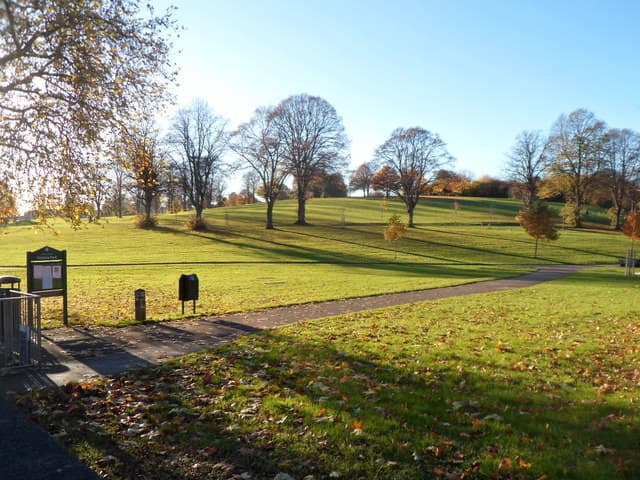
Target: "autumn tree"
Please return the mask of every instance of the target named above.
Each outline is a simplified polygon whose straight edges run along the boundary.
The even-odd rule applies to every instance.
[[[192,223],[196,229],[204,226],[202,219],[202,213],[210,196],[211,185],[215,176],[220,175],[223,169],[223,156],[228,146],[229,134],[226,129],[227,121],[214,113],[208,104],[203,100],[195,100],[191,105],[178,111],[172,122],[166,141],[172,148],[173,155],[180,175],[184,190],[191,204],[195,210],[195,219]]]
[[[440,169],[436,174],[431,187],[432,193],[436,195],[462,195],[471,183],[469,176],[462,173],[458,173],[451,170],[444,169]]]
[[[593,186],[596,179],[595,175],[598,171],[602,164],[602,144],[605,131],[605,124],[596,118],[593,113],[583,109],[578,109],[568,115],[561,115],[553,126],[549,140],[548,147],[551,174],[562,179],[559,183],[562,187],[567,204],[571,206],[572,215],[568,217],[569,223],[575,226],[581,226],[582,210],[585,200]]]
[[[390,166],[384,165],[374,175],[372,179],[372,188],[376,191],[383,191],[386,199],[389,199],[391,193],[395,191],[399,188],[399,176]]]
[[[288,165],[285,160],[285,143],[275,126],[274,117],[270,108],[261,107],[256,110],[249,122],[239,126],[232,136],[231,148],[240,158],[259,178],[261,184],[258,189],[266,204],[266,229],[274,229],[273,216],[273,211],[275,203],[284,187],[284,183],[289,175]]]
[[[602,172],[603,182],[606,186],[613,204],[613,224],[616,230],[620,230],[623,218],[623,208],[632,206],[632,193],[640,178],[640,135],[628,129],[609,129],[603,137],[602,150],[603,159]]]
[[[318,171],[312,178],[308,187],[308,195],[319,198],[335,198],[346,197],[348,193],[348,188],[344,180],[342,173],[338,172],[332,172]]]
[[[446,145],[439,136],[419,127],[407,128],[399,128],[393,131],[389,139],[375,150],[375,159],[379,164],[389,166],[397,175],[399,180],[395,191],[404,203],[409,217],[408,222],[408,227],[414,227],[414,211],[420,197],[425,191],[428,184],[442,167],[453,159],[446,149]]]
[[[162,107],[167,97],[167,86],[174,80],[175,72],[169,59],[171,34],[176,30],[170,12],[158,16],[149,8],[141,8],[139,0],[71,0],[60,2],[33,0],[3,0],[0,4],[0,153],[13,162],[5,162],[0,169],[6,175],[19,174],[24,187],[39,199],[41,211],[59,212],[62,205],[81,204],[78,198],[86,194],[91,170],[87,165],[108,147],[106,133],[138,121],[145,106]]]
[[[167,165],[166,155],[159,144],[158,131],[148,122],[134,130],[128,131],[123,139],[125,143],[128,157],[127,166],[135,185],[136,198],[142,214],[138,223],[141,228],[152,228],[157,224],[152,215],[152,208],[162,190],[164,172]]]
[[[298,208],[296,225],[306,225],[306,202],[309,185],[317,171],[329,172],[337,170],[344,165],[347,154],[348,140],[341,119],[329,102],[319,97],[301,94],[284,99],[269,115],[277,136],[282,145],[286,168],[293,176],[297,194]]]
[[[531,237],[535,239],[534,258],[537,257],[539,239],[552,241],[557,239],[559,235],[554,223],[552,213],[546,204],[540,200],[536,200],[530,207],[520,212],[516,219],[522,227]]]
[[[517,186],[519,195],[521,199],[525,209],[529,208],[538,197],[538,185],[548,165],[547,156],[547,138],[539,131],[528,131],[526,130],[517,135],[515,142],[507,156],[507,162],[505,168],[505,172],[508,179],[514,182]]]
[[[386,227],[384,231],[384,237],[387,241],[393,245],[396,245],[396,242],[401,239],[405,236],[406,232],[407,225],[403,223],[398,215],[392,215],[389,219]],[[397,246],[394,252],[394,260],[397,256]]]
[[[6,224],[8,220],[13,217],[17,216],[17,204],[15,195],[12,188],[10,186],[6,181],[0,181],[0,223]]]
[[[505,198],[509,197],[510,183],[511,182],[485,175],[471,182],[466,186],[463,192],[464,196],[484,197],[501,198]]]
[[[640,237],[640,212],[636,211],[632,211],[626,218],[622,228],[622,233],[630,238],[630,248],[627,254],[625,264],[626,268],[625,275],[633,275],[635,272],[636,257],[635,252],[635,243]]]
[[[374,172],[369,162],[365,162],[356,169],[351,176],[349,182],[349,190],[353,191],[362,190],[364,198],[369,197],[369,193],[373,182]]]
[[[625,235],[629,237],[632,242],[634,242],[640,238],[640,212],[634,211],[629,214],[626,218],[622,230]]]
[[[228,196],[229,197],[225,200],[224,205],[228,207],[233,207],[243,205],[247,202],[244,196],[235,192],[231,192]]]

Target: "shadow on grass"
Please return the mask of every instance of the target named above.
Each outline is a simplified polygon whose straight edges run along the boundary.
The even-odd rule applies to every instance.
[[[573,247],[562,246],[552,242],[547,242],[543,245],[545,249],[558,250],[562,251],[573,252],[589,255],[605,257],[614,260],[618,257],[609,253]],[[436,232],[440,234],[468,237],[480,238],[493,241],[496,241],[496,236],[476,233],[462,232],[457,232],[449,230],[439,230],[429,227],[417,227],[424,230]],[[525,244],[531,246],[534,240],[528,240],[508,239],[500,238],[499,240],[515,243]],[[513,253],[496,252],[499,254],[517,257],[526,258],[532,260],[532,256],[521,255]],[[477,250],[477,247],[458,247],[473,250]],[[567,263],[555,260],[545,259],[551,262],[560,263]],[[537,259],[541,260],[544,258],[540,257]]]
[[[430,363],[418,362],[418,352],[434,347],[424,340],[448,343],[451,331],[431,332],[428,324],[417,337],[400,323],[383,327],[374,323],[349,335],[346,330],[313,338],[270,331],[208,352],[133,373],[87,388],[70,388],[63,394],[50,396],[45,412],[62,408],[67,429],[75,432],[62,439],[77,452],[87,449],[110,459],[104,470],[119,478],[228,478],[245,473],[253,478],[272,478],[281,471],[300,479],[304,476],[356,478],[512,478],[638,478],[640,460],[636,409],[583,396],[579,391],[551,381],[542,373],[497,365],[443,349],[429,356]],[[43,414],[54,433],[63,422]],[[390,331],[397,341],[388,343]]]
[[[357,264],[379,263],[373,252],[378,252],[395,258],[397,251],[393,248],[376,245],[370,242],[366,243],[347,240],[342,235],[344,229],[337,227],[324,227],[337,229],[341,233],[340,238],[320,234],[311,226],[291,227],[275,229],[290,235],[318,240],[325,244],[329,242],[336,245],[347,245],[362,249],[369,254],[360,254],[332,249],[298,245],[238,232],[229,233],[228,231],[213,229],[207,233],[178,230],[167,228],[156,230],[165,233],[181,233],[228,245],[241,250],[249,250],[262,256],[274,258],[283,257],[288,261]],[[417,250],[398,249],[397,253],[432,262],[463,264],[467,263],[465,253],[456,256],[456,252],[471,252],[490,257],[509,260],[526,259],[529,263],[534,259],[530,256],[526,256],[485,248],[469,247],[452,244],[406,239],[405,242],[412,242],[423,247],[431,245],[451,250],[453,254],[446,256],[430,255]],[[370,240],[382,239],[382,233],[376,234],[357,229],[359,236],[370,237]],[[249,241],[239,241],[244,239]]]

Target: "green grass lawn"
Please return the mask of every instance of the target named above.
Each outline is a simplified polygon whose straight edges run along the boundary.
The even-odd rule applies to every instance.
[[[149,319],[158,320],[179,317],[180,308],[177,299],[177,282],[181,273],[195,273],[200,277],[201,293],[198,309],[202,313],[221,313],[316,301],[435,287],[512,275],[523,272],[522,265],[545,263],[613,263],[626,252],[628,240],[623,235],[602,228],[603,212],[592,208],[592,229],[564,230],[557,242],[541,244],[538,258],[533,257],[534,243],[513,220],[520,205],[511,199],[425,198],[418,206],[415,218],[417,226],[393,247],[382,238],[386,219],[394,213],[403,214],[401,202],[366,199],[315,199],[308,203],[308,217],[311,227],[294,226],[296,207],[295,201],[278,201],[275,212],[276,230],[264,230],[264,204],[208,210],[206,216],[212,227],[209,232],[188,232],[184,226],[188,213],[160,216],[159,228],[149,231],[134,228],[132,218],[103,220],[99,225],[88,225],[75,231],[63,223],[54,224],[52,229],[38,230],[31,226],[11,226],[4,228],[0,237],[2,273],[25,277],[25,253],[47,245],[67,250],[69,265],[69,309],[71,320],[76,323],[120,324],[133,322],[133,291],[139,288],[147,290]],[[55,299],[45,299],[45,326],[60,325],[60,302]],[[459,209],[453,210],[454,201],[458,201]]]
[[[115,478],[237,478],[272,479],[280,471],[296,478],[394,478],[591,479],[638,478],[640,474],[640,395],[639,304],[628,301],[640,293],[638,278],[624,278],[620,269],[601,268],[583,271],[566,278],[527,289],[427,302],[312,321],[249,336],[224,346],[122,376],[23,397],[18,404],[95,469]]]
[[[235,264],[186,266],[147,266],[71,268],[69,274],[71,295],[69,301],[70,321],[75,324],[124,325],[133,323],[133,287],[137,284],[146,290],[148,320],[172,319],[182,317],[181,304],[178,300],[178,280],[181,273],[197,272],[200,285],[200,299],[197,303],[197,315],[211,315],[330,300],[454,285],[526,273],[531,269],[510,266],[508,267],[451,265],[446,267],[427,265],[393,264],[334,265],[322,264]],[[42,300],[48,308],[44,327],[60,326],[62,304],[60,298]],[[186,313],[191,313],[191,302],[187,302]]]

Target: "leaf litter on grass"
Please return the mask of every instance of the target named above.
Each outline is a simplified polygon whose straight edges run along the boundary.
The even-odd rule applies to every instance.
[[[637,413],[639,356],[632,312],[620,308],[583,285],[575,290],[570,283],[558,283],[528,291],[507,292],[398,307],[303,323],[243,338],[218,348],[117,377],[20,397],[19,405],[97,470],[110,478],[273,478],[280,473],[296,478],[481,478],[506,479],[575,478],[636,478],[640,472],[638,451],[639,417]],[[574,302],[585,294],[594,300],[587,308]],[[528,298],[545,298],[545,303],[531,304]],[[603,282],[615,278],[603,271]]]

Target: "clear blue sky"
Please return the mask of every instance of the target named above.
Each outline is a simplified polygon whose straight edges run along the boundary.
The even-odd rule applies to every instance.
[[[454,170],[500,177],[506,154],[520,130],[533,129],[547,131],[560,114],[582,107],[590,110],[612,127],[640,129],[640,1],[536,0],[469,1],[287,0],[222,1],[156,0],[151,2],[160,10],[172,3],[179,8],[175,16],[185,29],[176,43],[175,60],[180,69],[177,103],[182,106],[197,96],[206,99],[216,112],[228,118],[232,127],[249,119],[255,107],[275,104],[292,94],[305,93],[320,96],[330,102],[341,116],[351,143],[351,168],[371,159],[374,151],[396,127],[420,126],[440,135],[455,158]]]

